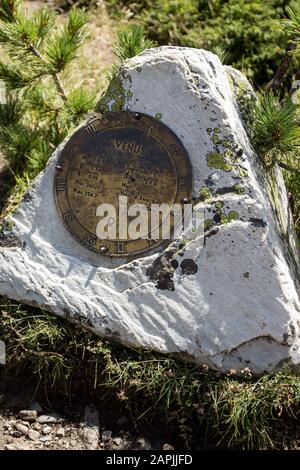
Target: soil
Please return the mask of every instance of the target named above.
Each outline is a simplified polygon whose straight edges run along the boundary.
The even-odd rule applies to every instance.
[[[170,450],[175,449],[158,430],[138,430],[128,414],[112,404],[111,406],[95,404],[87,397],[73,397],[71,401],[67,398],[45,399],[45,394],[38,391],[35,383],[25,377],[4,375],[0,368],[0,450],[153,450]]]

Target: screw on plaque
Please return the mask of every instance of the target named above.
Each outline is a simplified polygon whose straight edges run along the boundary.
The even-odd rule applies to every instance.
[[[106,253],[108,250],[108,248],[104,246],[103,246],[101,247],[100,248],[100,253]]]
[[[61,167],[63,166],[57,165],[56,168],[57,171],[62,171],[63,168]]]
[[[191,200],[187,197],[183,197],[185,198],[182,198],[181,202],[185,204],[189,203],[190,201]]]
[[[134,113],[134,119],[139,120],[141,118],[141,114],[138,113]]]

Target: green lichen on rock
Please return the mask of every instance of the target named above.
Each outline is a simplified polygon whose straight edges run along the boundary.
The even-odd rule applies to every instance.
[[[123,86],[121,78],[117,74],[112,79],[106,92],[103,97],[102,96],[95,110],[103,114],[110,111],[120,111],[124,110],[125,104],[126,94],[128,98],[128,93],[132,93],[128,89],[127,93]]]
[[[239,148],[233,140],[231,136],[226,135],[222,137],[222,132],[220,128],[216,127],[213,129],[208,127],[206,130],[212,142],[214,150],[210,152],[206,155],[206,159],[209,167],[218,169],[224,171],[229,172],[235,169],[239,174],[241,178],[246,177],[248,174],[246,170],[240,165],[243,149]]]
[[[251,111],[252,107],[256,100],[255,94],[250,84],[245,76],[240,72],[230,67],[224,66],[227,77],[232,93],[236,100],[241,114],[245,123],[248,123],[251,115]]]
[[[162,113],[159,112],[155,114],[155,119],[160,120],[162,117]]]
[[[248,176],[248,171],[246,169],[242,168],[239,169],[239,174],[241,178],[244,178]]]
[[[8,233],[12,231],[15,225],[15,222],[9,218],[9,216],[7,217],[1,221],[0,226],[0,232],[1,234]]]
[[[234,192],[236,192],[236,193],[241,195],[245,193],[245,189],[241,186],[242,185],[238,183],[233,186]]]
[[[228,172],[232,170],[233,169],[232,165],[228,163],[224,157],[224,155],[215,151],[211,151],[213,152],[209,152],[206,156],[207,163],[210,168],[214,168],[222,170],[226,172]]]
[[[217,209],[221,209],[223,206],[224,205],[222,201],[217,201],[215,202],[215,206]]]
[[[204,201],[211,198],[212,196],[211,192],[209,188],[205,186],[205,187],[200,188],[199,192],[200,196],[200,200],[203,201]]]
[[[219,138],[217,134],[214,134],[212,138],[212,140],[215,145],[219,143]]]
[[[239,219],[239,215],[238,212],[234,211],[230,211],[227,215],[225,212],[219,211],[220,221],[220,223],[221,225],[231,223],[229,222],[234,221]],[[217,212],[218,214],[218,211]]]
[[[230,211],[227,216],[229,221],[237,220],[239,219],[239,215],[237,211]]]
[[[214,225],[212,219],[206,219],[204,222],[204,230],[206,231],[210,230],[213,226]]]

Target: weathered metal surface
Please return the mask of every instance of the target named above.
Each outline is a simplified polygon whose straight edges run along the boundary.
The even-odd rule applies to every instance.
[[[150,212],[150,204],[167,204],[171,206],[176,203],[183,204],[191,200],[192,172],[188,156],[181,142],[170,129],[159,121],[149,116],[137,113],[124,112],[112,112],[96,118],[78,130],[65,146],[57,164],[55,179],[55,194],[57,206],[63,222],[72,235],[86,247],[101,254],[119,257],[136,256],[154,248],[167,241],[161,239],[151,240],[151,233],[145,234],[148,238],[125,239],[118,224],[116,237],[112,239],[99,239],[96,234],[96,228],[100,218],[96,214],[98,206],[102,204],[112,204],[118,212],[119,196],[128,196],[128,207],[133,204],[144,204]],[[133,219],[128,216],[128,224]]]

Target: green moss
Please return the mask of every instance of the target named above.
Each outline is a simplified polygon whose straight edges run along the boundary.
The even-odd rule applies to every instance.
[[[210,168],[214,168],[222,170],[228,172],[232,170],[232,165],[228,164],[223,155],[217,152],[213,151],[214,152],[209,152],[206,156],[207,163]]]

